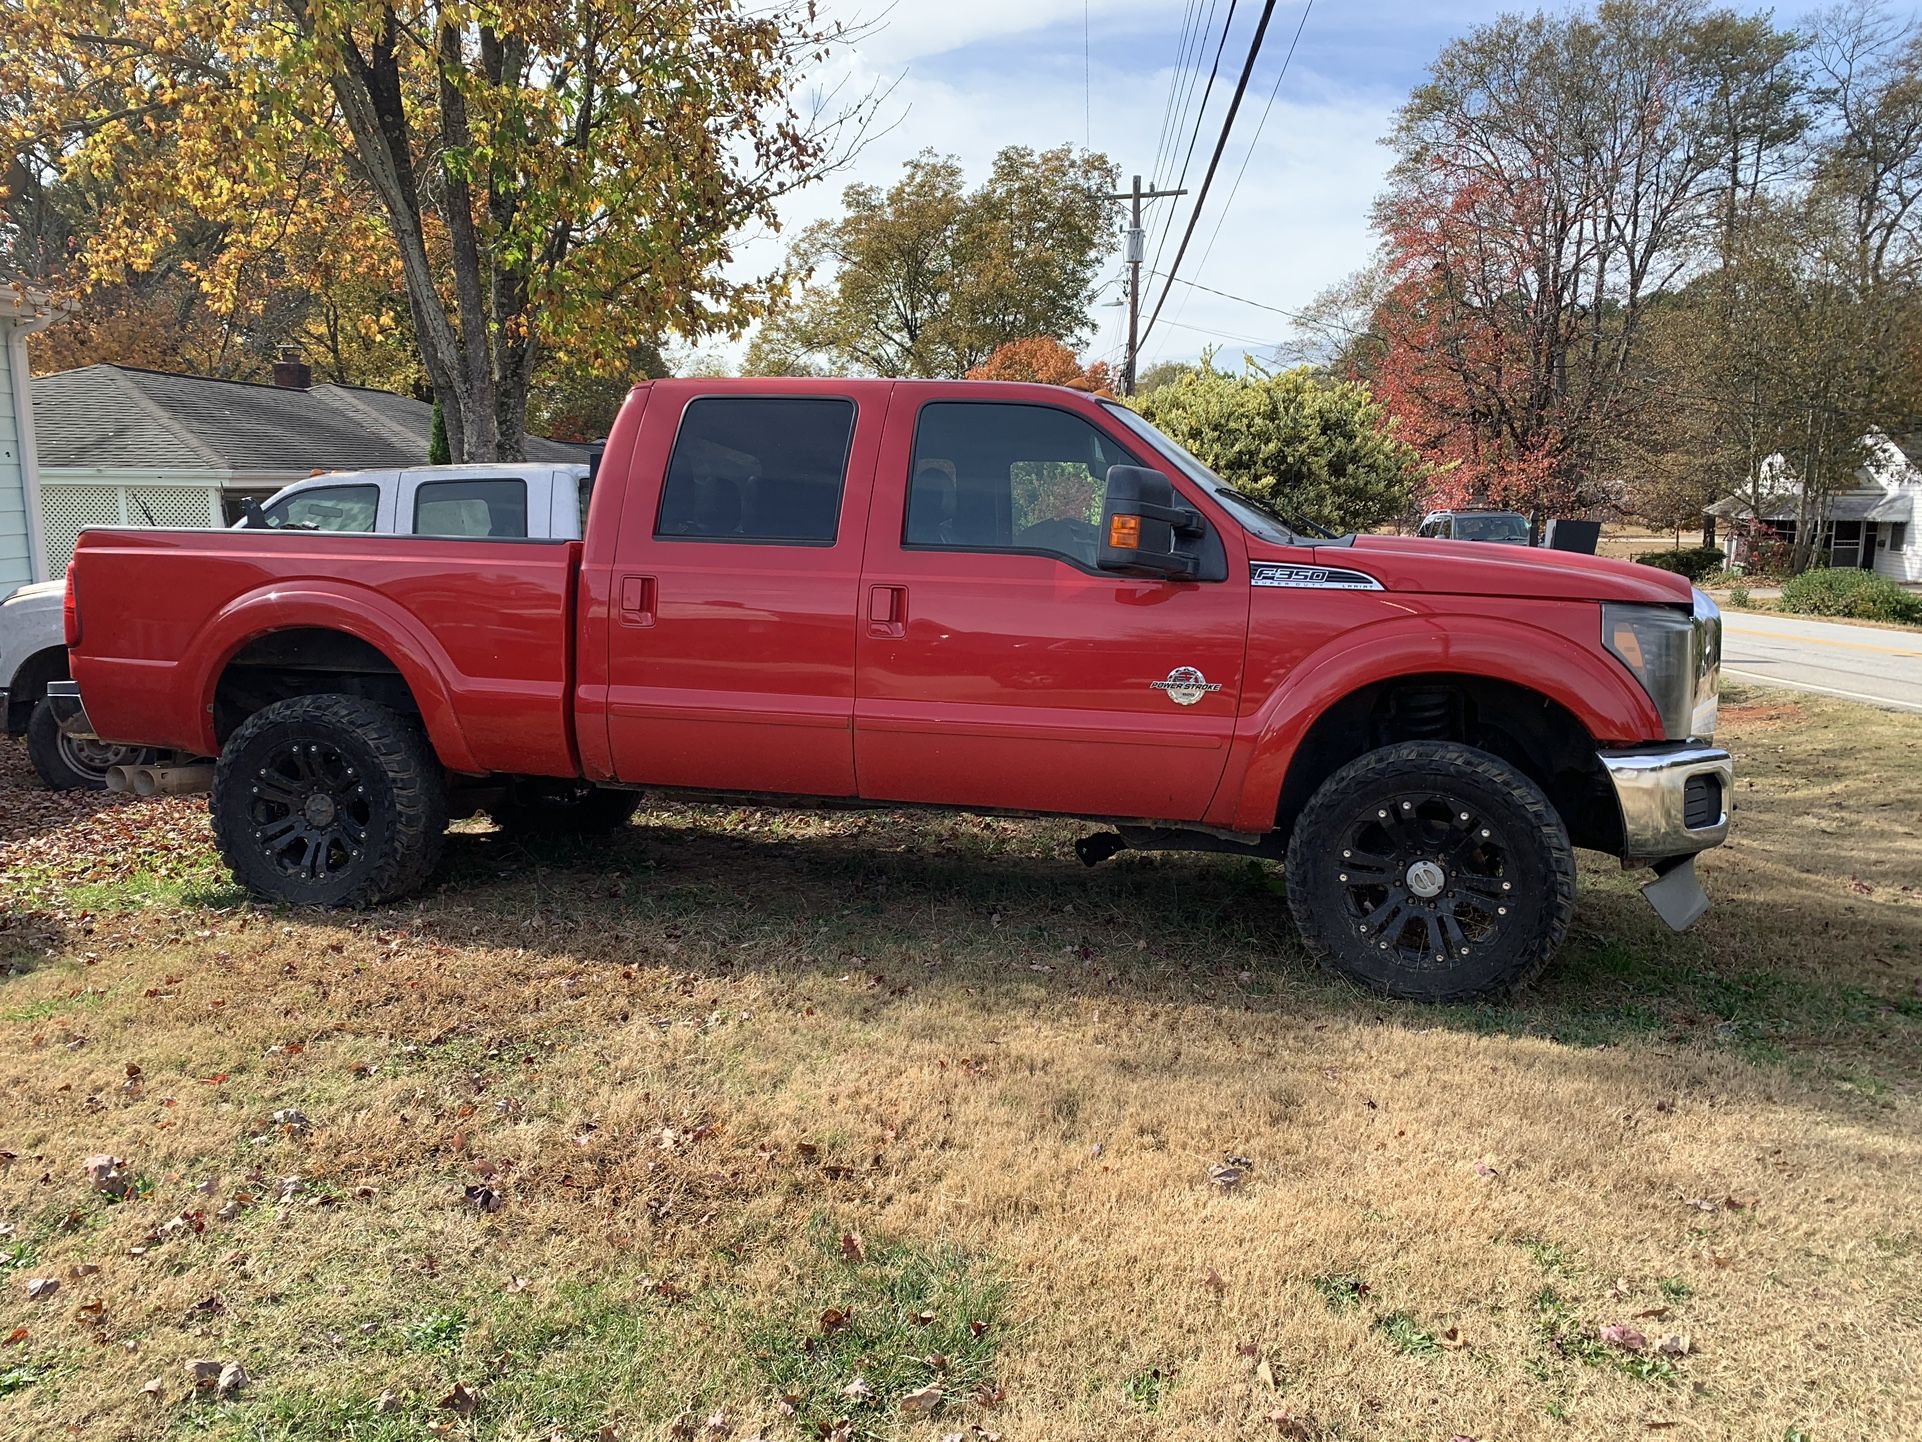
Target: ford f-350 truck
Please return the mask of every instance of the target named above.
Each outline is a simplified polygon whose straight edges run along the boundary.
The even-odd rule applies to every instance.
[[[818,379],[656,381],[633,389],[606,443],[580,542],[274,532],[88,531],[79,539],[66,606],[73,682],[58,688],[63,724],[106,741],[218,757],[208,777],[218,847],[238,880],[260,896],[299,905],[373,905],[419,887],[435,868],[449,816],[484,808],[526,821],[585,826],[624,821],[643,792],[730,796],[794,805],[920,806],[1089,818],[1112,827],[1080,843],[1090,863],[1124,847],[1233,851],[1282,863],[1293,914],[1310,951],[1347,976],[1390,994],[1429,999],[1483,996],[1531,977],[1561,943],[1574,904],[1574,846],[1655,870],[1647,894],[1671,925],[1687,925],[1706,906],[1692,858],[1727,835],[1731,761],[1714,743],[1721,621],[1709,599],[1669,572],[1576,555],[1386,536],[1310,537],[1221,479],[1123,405],[1066,389],[1010,383]]]

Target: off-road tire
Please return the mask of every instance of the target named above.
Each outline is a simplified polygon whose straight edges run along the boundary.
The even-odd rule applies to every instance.
[[[257,896],[296,905],[360,909],[402,896],[422,886],[441,860],[448,818],[445,774],[418,722],[371,701],[345,694],[321,694],[278,701],[249,716],[227,740],[216,766],[211,805],[218,850],[238,882]],[[321,840],[324,875],[300,874],[316,843],[302,841],[302,829]],[[303,845],[294,870],[289,872],[289,850]],[[297,746],[319,774],[307,776]],[[275,840],[284,837],[287,850],[275,852]]]
[[[1314,794],[1295,823],[1286,860],[1289,905],[1305,945],[1323,965],[1364,987],[1396,997],[1432,1002],[1464,1001],[1503,994],[1535,978],[1561,946],[1573,911],[1576,869],[1565,824],[1538,786],[1503,759],[1456,743],[1420,741],[1395,744],[1366,754],[1337,771]]]
[[[509,834],[533,837],[602,834],[625,828],[644,800],[640,792],[594,786],[588,783],[530,778],[511,782],[487,808],[496,825]]]
[[[31,708],[26,735],[30,761],[42,781],[52,790],[105,790],[107,766],[115,764],[151,765],[159,753],[150,748],[113,746],[97,743],[76,742],[62,736],[50,702],[43,698]],[[86,752],[97,753],[103,764],[89,764]]]

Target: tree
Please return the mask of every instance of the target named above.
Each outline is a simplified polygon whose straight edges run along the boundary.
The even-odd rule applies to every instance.
[[[1106,157],[1064,146],[1038,153],[1024,146],[1000,151],[985,184],[968,192],[958,161],[926,151],[907,164],[901,179],[885,191],[868,184],[847,187],[842,217],[814,223],[800,233],[789,257],[794,270],[814,277],[793,304],[768,318],[750,346],[746,368],[753,374],[789,374],[815,368],[889,376],[961,377],[1007,342],[1052,335],[1072,346],[1084,343],[1090,329],[1086,312],[1096,271],[1117,237],[1114,208],[1098,198],[1118,184],[1118,171]]]
[[[1365,530],[1404,513],[1424,473],[1419,453],[1396,436],[1393,420],[1362,383],[1321,379],[1304,367],[1271,374],[1254,368],[1241,377],[1216,368],[1209,354],[1199,368],[1170,380],[1136,402],[1144,416],[1238,488],[1290,515],[1300,516],[1337,529]]]
[[[445,465],[450,463],[452,458],[446,428],[444,410],[439,401],[435,401],[432,406],[429,444],[427,460],[429,465]]]
[[[218,296],[241,297],[247,270],[297,236],[353,214],[376,217],[375,249],[397,269],[422,365],[445,412],[455,458],[519,457],[529,390],[543,357],[553,351],[584,367],[616,365],[632,336],[738,330],[768,306],[784,277],[732,275],[733,237],[749,223],[777,224],[776,199],[833,170],[859,142],[873,96],[836,111],[796,109],[797,86],[845,30],[816,23],[805,0],[672,0],[636,7],[595,0],[342,0],[322,6],[311,0],[52,0],[0,9],[0,50],[25,69],[25,104],[4,126],[15,151],[41,155],[65,178],[110,170],[123,180],[86,240],[88,268],[98,277],[145,270],[185,224],[225,228],[218,266],[202,279]],[[121,164],[159,153],[162,167]]]
[[[1084,367],[1068,346],[1051,337],[1034,337],[1002,344],[982,363],[967,371],[965,379],[1019,381],[1063,386],[1113,398],[1112,375],[1106,363],[1098,361]]]
[[[1746,24],[1691,0],[1606,0],[1590,15],[1505,17],[1448,45],[1400,113],[1391,142],[1400,156],[1376,212],[1385,243],[1386,290],[1373,329],[1383,340],[1374,371],[1378,391],[1443,480],[1438,500],[1502,502],[1537,512],[1594,505],[1615,489],[1624,447],[1663,398],[1648,390],[1638,361],[1647,307],[1697,263],[1730,213],[1726,191],[1775,156],[1797,131],[1782,38],[1765,24]]]

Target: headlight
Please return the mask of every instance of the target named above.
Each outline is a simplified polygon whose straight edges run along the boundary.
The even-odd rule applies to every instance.
[[[1711,599],[1697,589],[1690,611],[1658,605],[1604,603],[1602,607],[1602,637],[1605,647],[1633,672],[1661,715],[1666,740],[1704,740],[1713,736],[1717,721],[1721,630],[1720,612]]]

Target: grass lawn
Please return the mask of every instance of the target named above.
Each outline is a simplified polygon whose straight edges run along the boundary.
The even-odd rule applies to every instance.
[[[353,918],[247,907],[215,868],[197,801],[45,803],[12,746],[0,764],[0,1438],[326,1439],[985,1438],[1032,1439],[1897,1438],[1922,1414],[1922,720],[1801,696],[1744,692],[1724,704],[1739,769],[1736,839],[1702,864],[1716,906],[1694,934],[1671,939],[1616,869],[1588,860],[1572,939],[1545,981],[1510,1006],[1432,1010],[1371,1000],[1316,975],[1297,952],[1273,871],[1228,858],[1126,856],[1090,872],[1072,858],[1073,826],[911,815],[831,815],[663,807],[610,843],[525,848],[464,822],[432,894]],[[240,1364],[245,1385],[194,1389],[192,1361]]]

